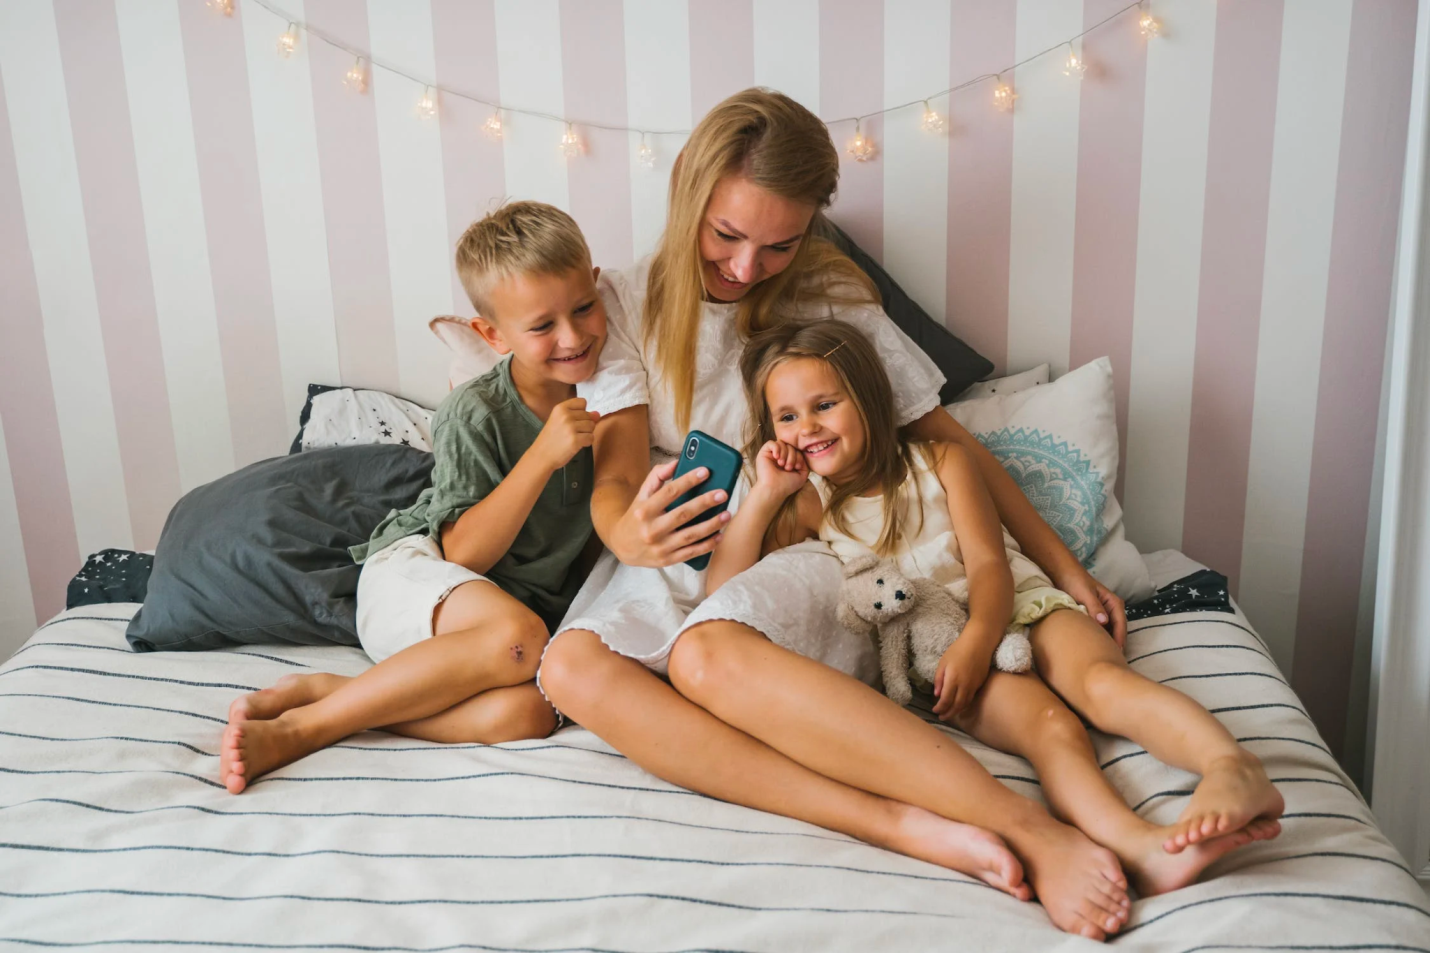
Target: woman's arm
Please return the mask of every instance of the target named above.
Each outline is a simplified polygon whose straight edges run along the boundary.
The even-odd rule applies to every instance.
[[[719,531],[731,517],[726,513],[683,530],[679,528],[725,499],[723,490],[708,492],[667,513],[665,508],[687,490],[709,477],[702,467],[672,481],[675,462],[657,466],[646,473],[650,450],[647,406],[639,404],[605,416],[596,425],[593,446],[595,480],[591,504],[592,524],[605,545],[625,564],[663,568],[713,550],[719,541]]]
[[[1126,617],[1122,600],[1092,577],[1049,525],[1042,519],[1011,477],[992,454],[943,408],[936,408],[903,428],[906,434],[913,439],[957,444],[971,455],[1002,522],[1027,556],[1042,568],[1057,587],[1068,593],[1100,623],[1108,627],[1119,646],[1124,644],[1126,629]]]

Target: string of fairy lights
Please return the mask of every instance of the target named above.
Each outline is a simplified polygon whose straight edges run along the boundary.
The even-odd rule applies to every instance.
[[[577,128],[639,134],[636,162],[647,171],[655,168],[657,155],[650,141],[660,137],[689,135],[690,130],[633,127],[578,120],[539,110],[505,105],[437,82],[379,58],[311,24],[292,17],[269,0],[251,0],[287,26],[276,40],[276,52],[283,58],[292,57],[304,36],[353,56],[353,63],[344,76],[343,85],[357,95],[366,93],[374,69],[411,81],[420,91],[414,110],[422,120],[437,117],[440,96],[466,100],[491,109],[480,130],[488,137],[499,141],[508,133],[502,116],[513,114],[551,121],[562,129],[557,148],[569,160],[582,156],[586,148]],[[830,129],[852,123],[855,130],[845,149],[856,161],[867,162],[877,155],[879,147],[863,127],[866,120],[921,107],[920,129],[932,135],[944,134],[948,128],[947,118],[930,104],[976,87],[992,83],[991,104],[1001,112],[1012,113],[1019,95],[1013,82],[1018,69],[1066,49],[1062,73],[1074,80],[1082,80],[1090,66],[1081,53],[1081,39],[1136,11],[1136,30],[1147,40],[1163,35],[1163,22],[1151,12],[1150,0],[1133,0],[1077,34],[1014,63],[995,73],[986,73],[915,100],[861,114],[825,120]],[[207,6],[221,16],[233,16],[235,0],[204,0]]]

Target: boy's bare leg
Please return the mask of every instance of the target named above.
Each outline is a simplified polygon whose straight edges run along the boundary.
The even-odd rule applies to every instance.
[[[1162,848],[1174,828],[1154,826],[1134,813],[1112,787],[1098,766],[1094,749],[1080,719],[1034,674],[1016,675],[993,672],[984,685],[971,708],[956,720],[959,727],[990,746],[1028,759],[1037,771],[1045,797],[1054,815],[1076,826],[1093,840],[1115,852],[1140,895],[1149,896],[1167,892],[1194,883],[1204,869],[1224,854],[1269,834],[1275,821],[1255,821],[1245,829],[1215,837],[1173,855]]]
[[[974,876],[1024,901],[1032,897],[1020,864],[1000,839],[990,833],[833,781],[796,763],[696,706],[636,661],[617,655],[590,631],[574,630],[561,634],[547,651],[540,682],[556,706],[647,770],[668,781],[726,801],[815,824],[890,850]]]
[[[1246,828],[1256,819],[1275,822],[1284,810],[1284,801],[1257,758],[1240,746],[1220,722],[1196,701],[1178,691],[1152,681],[1130,669],[1120,649],[1096,623],[1081,613],[1062,609],[1033,626],[1031,634],[1036,668],[1048,685],[1074,709],[1101,731],[1130,738],[1163,762],[1203,776],[1163,847],[1174,853],[1211,838]],[[1265,834],[1265,825],[1258,825],[1257,831]]]
[[[235,794],[257,777],[362,730],[424,719],[490,689],[522,684],[533,679],[547,638],[544,624],[530,610],[490,582],[474,581],[455,589],[433,618],[437,635],[405,649],[310,704],[288,709],[272,719],[252,720],[246,716],[257,700],[233,713],[224,735],[221,763],[222,781]],[[461,621],[474,627],[452,628]]]
[[[753,629],[734,623],[713,621],[690,630],[677,642],[670,666],[671,681],[684,696],[728,726],[721,728],[665,692],[661,682],[641,673],[651,687],[638,702],[632,686],[622,686],[620,708],[605,703],[608,696],[585,690],[568,639],[581,634],[588,649],[582,659],[588,669],[603,647],[592,633],[564,633],[549,650],[541,681],[557,706],[658,776],[723,799],[819,824],[876,842],[879,838],[854,831],[842,802],[816,801],[816,793],[857,789],[1000,834],[1021,859],[1054,922],[1065,930],[1100,939],[1126,922],[1126,884],[1114,855],[999,783],[953,741],[862,684],[827,667],[774,646]],[[825,788],[790,784],[791,762],[825,778]]]

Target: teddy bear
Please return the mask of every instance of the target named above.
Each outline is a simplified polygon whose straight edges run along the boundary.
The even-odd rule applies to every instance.
[[[908,579],[893,561],[866,554],[844,564],[840,603],[836,614],[840,623],[853,632],[869,634],[872,627],[876,632],[886,695],[899,704],[908,704],[913,695],[909,677],[910,667],[930,684],[934,683],[940,658],[959,635],[968,620],[966,578],[950,588],[926,578]],[[1032,669],[1032,652],[1026,626],[1011,625],[995,652],[994,665],[1000,672],[1024,672]]]

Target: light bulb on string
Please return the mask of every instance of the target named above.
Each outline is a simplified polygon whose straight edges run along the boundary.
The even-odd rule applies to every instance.
[[[847,151],[857,162],[867,162],[875,155],[876,149],[874,141],[862,132],[862,120],[856,119],[856,125],[853,138],[848,142]]]
[[[228,17],[232,17],[234,10],[233,0],[206,0],[206,5],[216,13]]]
[[[1141,8],[1138,24],[1139,30],[1144,37],[1150,38],[1160,36],[1163,28],[1161,21],[1150,12],[1144,4]]]
[[[1070,43],[1068,44],[1069,52],[1065,61],[1063,71],[1065,75],[1078,79],[1083,78],[1088,68],[1086,63],[1077,53]]]
[[[357,57],[354,63],[345,75],[344,86],[353,91],[359,93],[365,92],[367,85],[367,73],[363,66],[362,57]]]
[[[924,110],[921,120],[921,127],[923,131],[936,134],[945,131],[947,124],[946,119],[930,106],[929,102],[924,100]]]
[[[640,145],[637,151],[637,161],[641,168],[647,171],[652,171],[655,167],[655,153],[648,143],[646,138],[646,134],[642,132]]]
[[[494,140],[502,140],[504,133],[504,127],[499,110],[491,115],[483,124],[482,130],[485,135]]]
[[[298,45],[298,28],[296,23],[290,22],[284,33],[278,38],[276,46],[278,53],[285,58],[290,57]]]
[[[437,112],[437,102],[436,95],[431,86],[424,86],[424,91],[416,106],[417,115],[425,119],[431,118],[435,116]]]
[[[1000,75],[993,94],[993,101],[996,108],[1003,112],[1012,112],[1014,108],[1014,103],[1018,95],[1011,85],[1003,81]]]
[[[581,141],[569,121],[561,138],[559,147],[562,154],[569,159],[579,157],[583,151]]]

